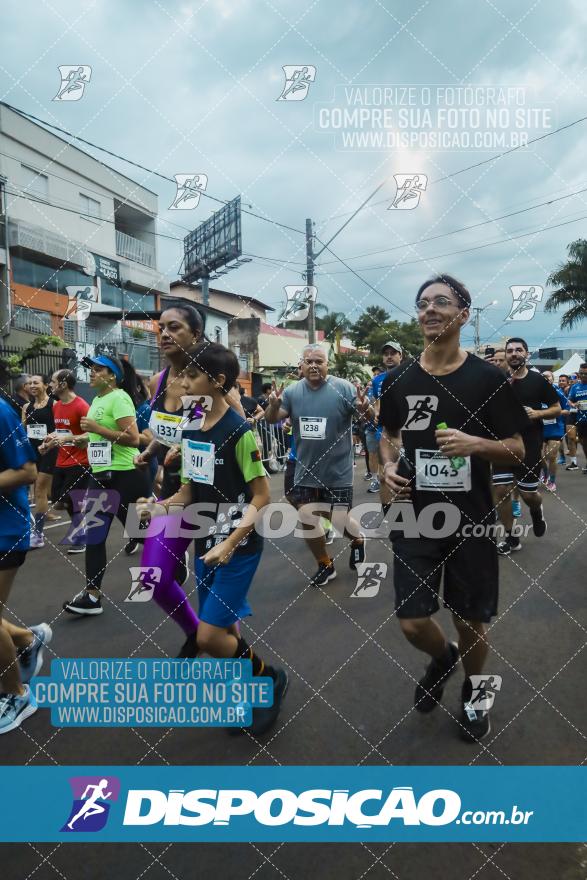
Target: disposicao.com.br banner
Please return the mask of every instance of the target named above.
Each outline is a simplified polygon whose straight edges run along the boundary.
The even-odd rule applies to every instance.
[[[587,811],[584,797],[587,769],[583,767],[517,767],[399,766],[179,767],[2,767],[3,781],[12,799],[0,829],[0,841],[27,841],[30,835],[31,793],[36,793],[34,802],[52,805],[35,811],[35,840],[59,842],[228,842],[253,841],[342,842],[365,841],[442,842],[506,841],[511,842],[578,842],[585,838]]]

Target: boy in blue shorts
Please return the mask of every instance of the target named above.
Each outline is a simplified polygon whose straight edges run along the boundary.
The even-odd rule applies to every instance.
[[[269,486],[255,438],[247,422],[230,407],[225,396],[236,383],[240,368],[235,354],[218,343],[204,342],[189,351],[190,365],[185,370],[181,385],[186,395],[212,397],[212,404],[199,427],[184,428],[182,432],[182,487],[178,493],[163,503],[167,508],[172,504],[210,504],[215,518],[207,531],[195,537],[196,578],[199,601],[198,648],[212,657],[251,659],[254,675],[270,676],[274,683],[274,701],[270,708],[253,709],[253,721],[249,731],[254,735],[262,734],[275,723],[288,685],[288,673],[265,664],[247,643],[239,631],[238,620],[252,613],[248,600],[248,591],[261,558],[263,539],[254,528],[254,516],[244,516],[247,506],[258,511],[270,502]]]

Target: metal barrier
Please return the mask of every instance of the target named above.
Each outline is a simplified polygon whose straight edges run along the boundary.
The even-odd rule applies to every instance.
[[[269,424],[263,418],[256,423],[255,432],[263,463],[269,473],[276,473],[283,470],[289,453],[289,436],[284,429],[282,423]]]

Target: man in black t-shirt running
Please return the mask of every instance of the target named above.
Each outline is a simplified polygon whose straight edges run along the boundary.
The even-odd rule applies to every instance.
[[[422,285],[416,299],[418,318],[426,346],[419,359],[393,369],[383,384],[379,419],[384,428],[380,449],[385,481],[397,503],[391,506],[396,611],[404,635],[413,645],[431,657],[425,676],[417,683],[414,705],[419,712],[430,712],[439,704],[446,681],[462,659],[465,672],[459,722],[462,737],[469,741],[478,741],[490,731],[488,712],[475,701],[476,689],[488,652],[485,626],[497,612],[498,586],[498,561],[495,537],[495,513],[491,491],[490,462],[510,466],[523,458],[524,450],[520,433],[529,421],[501,370],[460,349],[460,329],[469,322],[471,299],[466,287],[450,276],[441,275]],[[439,592],[444,571],[444,604],[452,613],[460,643],[449,642],[433,616],[439,609]],[[444,523],[435,524],[439,505],[444,508]],[[400,510],[403,534],[398,530]]]
[[[543,419],[555,419],[562,411],[556,391],[540,373],[528,370],[526,363],[528,358],[528,345],[522,338],[510,338],[506,344],[506,358],[511,386],[515,395],[526,411],[529,423],[522,433],[525,449],[524,459],[513,466],[501,465],[494,467],[493,478],[495,499],[500,518],[506,531],[505,540],[497,546],[500,555],[508,555],[522,549],[519,537],[512,535],[513,519],[511,500],[513,488],[517,487],[521,497],[529,508],[535,536],[542,537],[548,528],[543,513],[542,499],[539,489],[542,461]]]

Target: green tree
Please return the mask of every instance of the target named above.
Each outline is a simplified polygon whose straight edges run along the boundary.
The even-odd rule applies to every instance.
[[[382,307],[376,306],[369,306],[359,317],[354,323],[351,328],[350,333],[351,338],[355,346],[359,348],[364,348],[368,337],[372,333],[390,320],[390,315]]]
[[[329,359],[329,373],[340,378],[346,379],[352,382],[358,381],[365,384],[371,378],[371,374],[367,367],[362,363],[353,355],[342,354],[331,351],[331,355]]]
[[[316,329],[324,331],[325,339],[334,344],[338,352],[340,345],[340,339],[347,334],[351,326],[351,324],[344,312],[330,312],[324,317],[316,317]]]
[[[24,371],[27,361],[32,359],[38,354],[48,347],[63,348],[65,344],[64,340],[57,336],[45,334],[40,334],[31,342],[29,346],[20,353],[4,357],[0,357],[0,361],[8,371],[11,376],[15,377],[19,375]]]
[[[389,340],[397,341],[402,347],[405,353],[415,356],[421,352],[424,346],[422,334],[418,322],[413,319],[408,322],[389,321],[382,326],[375,328],[367,337],[362,347],[369,350],[369,363],[375,365],[381,362],[381,349],[385,342]]]
[[[545,312],[553,312],[562,307],[567,308],[561,319],[561,328],[570,329],[587,317],[587,240],[580,239],[569,244],[567,249],[569,258],[566,263],[561,264],[558,269],[549,276],[547,280],[548,285],[559,288],[550,294],[545,304]]]

